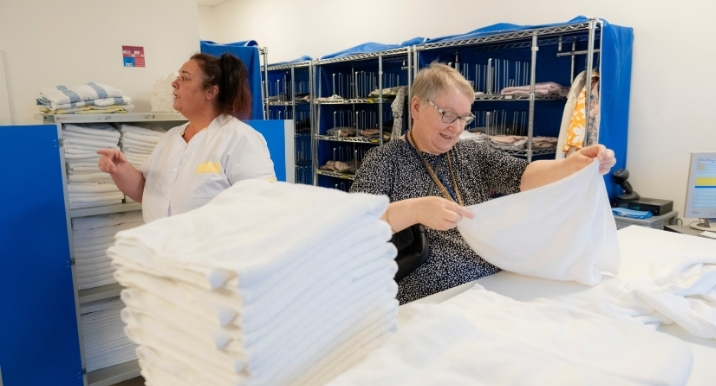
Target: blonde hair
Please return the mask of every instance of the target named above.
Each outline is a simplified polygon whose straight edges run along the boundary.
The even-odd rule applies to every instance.
[[[412,88],[410,98],[417,97],[423,101],[432,100],[436,94],[446,91],[452,88],[456,88],[473,102],[475,98],[474,92],[472,86],[458,71],[451,67],[442,63],[434,62],[427,67],[420,70],[415,78]]]

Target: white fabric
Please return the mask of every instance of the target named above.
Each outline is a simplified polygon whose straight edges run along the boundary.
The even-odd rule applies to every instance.
[[[150,157],[142,165],[141,170],[146,180],[142,200],[145,223],[161,218],[190,211],[204,205],[226,188],[240,181],[248,179],[276,179],[275,173],[266,142],[262,135],[238,119],[223,114],[212,121],[208,128],[199,132],[188,143],[181,137],[189,123],[171,129],[161,140]],[[210,162],[220,164],[220,171],[209,173],[197,173],[198,165]]]
[[[63,134],[67,135],[67,133],[75,133],[87,135],[98,138],[106,139],[107,138],[119,139],[120,133],[114,127],[109,124],[103,123],[97,123],[93,124],[84,125],[74,124],[63,124]]]
[[[101,182],[114,183],[110,175],[106,173],[101,172],[97,173],[78,173],[69,175],[68,179],[70,183],[86,183],[93,182],[97,183]]]
[[[128,337],[141,345],[143,374],[153,374],[155,365],[160,378],[146,381],[156,384],[167,377],[182,375],[196,384],[323,384],[338,372],[354,364],[370,349],[384,342],[397,326],[397,286],[393,279],[396,270],[394,246],[388,242],[391,236],[390,226],[379,219],[389,204],[386,197],[363,194],[349,194],[335,190],[253,179],[242,181],[225,190],[206,205],[189,212],[151,222],[139,228],[118,233],[116,243],[106,251],[117,271],[114,276],[126,289],[121,294],[127,305],[122,314]],[[252,221],[236,221],[237,217]]]
[[[106,84],[92,82],[80,86],[68,87],[67,91],[74,93],[80,100],[73,100],[66,93],[59,89],[60,86],[52,88],[42,88],[40,92],[42,96],[50,102],[56,105],[67,104],[80,101],[93,100],[110,97],[122,97],[122,91]],[[104,95],[100,95],[97,90],[93,87],[91,85],[99,88],[104,91]]]
[[[73,183],[67,185],[69,193],[93,193],[114,192],[119,191],[115,184],[111,183]]]
[[[579,94],[585,86],[586,80],[586,71],[583,71],[577,75],[573,81],[567,97],[567,101],[564,107],[557,144],[556,159],[562,159],[565,157],[565,153],[561,150],[566,140],[573,112],[576,105]]]
[[[596,159],[591,165],[568,177],[551,184],[468,207],[476,217],[472,220],[464,219],[457,225],[460,233],[474,251],[487,261],[502,269],[524,275],[564,281],[574,281],[588,285],[597,285],[601,280],[601,270],[615,274],[619,271],[620,256],[615,224],[602,177],[599,173],[599,164]]]
[[[119,213],[84,217],[72,219],[72,229],[76,231],[120,225],[127,223],[143,222],[141,211],[130,211],[132,212]]]
[[[92,371],[133,360],[136,358],[135,352],[137,345],[129,340],[124,333],[124,323],[122,323],[120,314],[121,300],[118,305],[90,312],[83,312],[81,319],[85,360],[87,371]],[[85,306],[84,311],[88,311]]]
[[[152,112],[177,112],[173,107],[174,97],[172,83],[179,76],[178,72],[175,71],[159,78],[152,87],[150,99],[150,103],[152,107]]]
[[[651,331],[634,322],[616,320],[563,305],[519,302],[485,290],[478,285],[471,289],[438,305],[409,305],[417,308],[417,313],[387,344],[369,354],[366,360],[336,378],[330,385],[562,385],[584,384],[605,385],[669,385],[684,384],[690,375],[692,355],[687,344],[673,337]]]

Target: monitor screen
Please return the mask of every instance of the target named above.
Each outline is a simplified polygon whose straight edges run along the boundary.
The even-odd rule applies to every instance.
[[[684,217],[691,218],[716,219],[716,152],[692,152],[691,156]]]

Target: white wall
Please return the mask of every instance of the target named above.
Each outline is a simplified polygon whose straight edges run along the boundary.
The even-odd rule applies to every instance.
[[[14,124],[26,124],[41,123],[33,117],[38,111],[34,104],[41,88],[59,85],[74,86],[92,81],[107,84],[120,89],[135,102],[136,111],[150,111],[149,92],[157,79],[179,68],[191,55],[199,50],[199,32],[196,0],[127,0],[121,1],[71,0],[1,0],[0,5],[0,50],[4,51],[5,68],[11,112]],[[143,46],[146,58],[146,68],[123,68],[121,49],[123,45]]]
[[[710,114],[714,109],[710,93],[716,89],[716,76],[711,75],[710,65],[716,61],[716,52],[713,48],[711,27],[716,10],[716,2],[709,0],[658,0],[649,2],[616,0],[577,1],[573,0],[440,0],[365,0],[361,1],[331,0],[282,1],[278,0],[233,0],[215,7],[214,28],[218,28],[218,42],[226,42],[253,39],[269,49],[269,62],[279,62],[307,55],[315,58],[365,42],[398,43],[416,36],[435,37],[465,32],[494,23],[536,24],[566,21],[578,15],[589,15],[603,18],[614,24],[633,27],[635,33],[627,168],[631,174],[631,183],[642,196],[674,200],[675,209],[683,213],[686,186],[689,151],[700,150],[716,151],[716,127]]]
[[[220,38],[218,26],[216,22],[214,10],[215,8],[211,6],[198,5],[199,30],[199,34],[202,40],[216,41]]]

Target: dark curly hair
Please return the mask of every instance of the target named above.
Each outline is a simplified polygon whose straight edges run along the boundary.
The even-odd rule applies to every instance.
[[[250,119],[252,111],[252,101],[248,81],[248,71],[244,63],[232,54],[222,54],[219,58],[203,53],[196,53],[190,59],[197,62],[204,75],[203,87],[205,89],[215,85],[218,87],[218,93],[215,104],[219,113],[229,114],[243,120]]]

